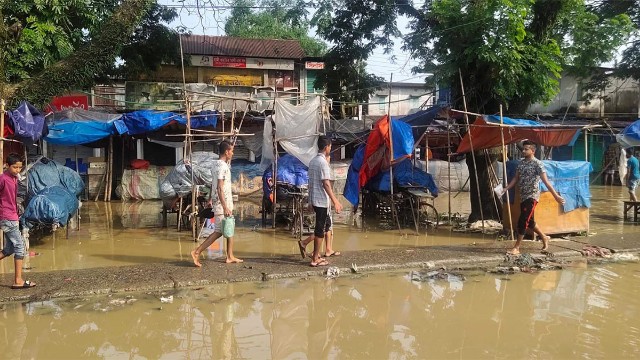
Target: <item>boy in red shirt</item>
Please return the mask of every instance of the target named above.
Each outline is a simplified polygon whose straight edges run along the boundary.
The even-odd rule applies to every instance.
[[[10,288],[17,289],[30,288],[37,285],[29,280],[23,280],[22,275],[23,260],[25,255],[25,242],[20,232],[19,227],[17,205],[18,175],[22,169],[23,165],[22,160],[19,155],[12,153],[7,156],[7,170],[0,175],[0,227],[4,233],[4,247],[0,253],[0,260],[14,254],[15,276],[14,284]]]

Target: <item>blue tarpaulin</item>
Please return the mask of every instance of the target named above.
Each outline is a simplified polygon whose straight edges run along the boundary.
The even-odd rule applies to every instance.
[[[621,133],[617,134],[616,137],[617,142],[623,145],[623,147],[627,147],[640,146],[640,118],[634,122],[623,129]]]
[[[118,114],[112,114],[83,110],[74,108],[51,114],[47,118],[49,129],[49,133],[44,139],[48,142],[55,144],[69,146],[91,143],[118,133],[113,122],[122,116]]]
[[[297,187],[308,186],[308,167],[293,155],[287,154],[277,159],[277,170],[278,170],[276,179],[278,183],[285,183]],[[263,172],[263,186],[265,181],[272,178],[273,174],[273,169],[271,165]]]
[[[41,158],[28,169],[27,178],[28,184],[27,205],[21,219],[26,221],[27,228],[30,223],[52,224],[57,223],[61,225],[66,225],[67,221],[77,210],[79,202],[77,197],[84,191],[84,183],[79,175],[74,171],[53,161],[46,158]]]
[[[186,116],[181,114],[170,112],[163,112],[151,110],[140,110],[129,113],[123,115],[121,119],[116,121],[115,125],[119,133],[133,135],[142,134],[155,131],[174,121],[183,125],[187,124]],[[191,128],[200,128],[208,126],[215,127],[217,123],[218,113],[214,111],[204,111],[191,116]]]
[[[8,112],[10,121],[14,130],[14,136],[19,139],[35,142],[47,134],[47,127],[45,123],[45,117],[36,108],[26,101],[22,101],[16,110]]]
[[[400,186],[419,186],[428,189],[434,197],[438,195],[438,189],[431,175],[418,168],[414,167],[410,159],[406,159],[393,166],[393,175],[396,184]],[[364,145],[361,145],[356,151],[350,166],[348,172],[343,195],[352,205],[356,206],[359,202],[359,172],[364,159]],[[365,187],[370,190],[383,192],[390,191],[390,171],[387,170],[376,175],[368,181]]]
[[[563,211],[568,212],[580,207],[591,208],[590,200],[591,196],[589,188],[589,174],[593,169],[591,163],[583,161],[560,161],[542,160],[549,180],[555,189],[565,200]],[[507,178],[509,181],[514,177],[519,160],[507,161]],[[515,190],[511,189],[509,195],[511,203],[515,196]],[[541,191],[548,191],[542,182],[540,182]]]

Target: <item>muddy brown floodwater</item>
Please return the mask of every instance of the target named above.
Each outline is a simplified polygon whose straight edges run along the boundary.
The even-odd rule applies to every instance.
[[[332,280],[319,277],[228,284],[156,294],[128,293],[104,297],[64,299],[17,304],[8,302],[0,307],[0,358],[126,358],[130,359],[237,358],[265,359],[366,358],[377,359],[440,358],[640,358],[640,265],[636,262],[586,267],[586,262],[576,262],[566,270],[512,275],[465,273],[465,279],[424,280],[405,272],[346,274]],[[80,231],[71,231],[67,240],[63,231],[32,241],[25,271],[36,272],[181,261],[188,262],[194,245],[189,231],[176,232],[174,218],[170,218],[170,228],[161,228],[160,201],[147,201],[136,203],[84,203]],[[404,231],[372,229],[363,231],[349,212],[336,216],[335,248],[343,252],[388,248],[496,242],[495,235],[465,234],[442,229],[415,236],[409,228]],[[289,232],[259,227],[259,204],[243,199],[237,206],[236,256],[243,257],[272,257],[298,254],[297,244]],[[592,187],[591,232],[640,241],[640,226],[622,222],[622,201],[629,197],[624,187]],[[468,214],[468,193],[461,193],[452,201],[452,213]],[[446,194],[435,200],[439,212],[446,214],[448,200]],[[210,258],[222,257],[223,250],[215,245],[206,254]],[[13,263],[2,261],[0,273],[13,273]]]
[[[370,359],[451,358],[473,359],[490,358],[602,358],[615,359],[640,357],[640,287],[631,285],[640,283],[640,264],[633,263],[586,267],[586,263],[577,263],[568,269],[531,274],[501,275],[467,273],[463,279],[417,281],[409,272],[397,272],[355,277],[350,275],[330,280],[318,277],[254,283],[236,283],[155,295],[138,294],[5,305],[0,314],[0,347],[4,359],[34,358],[207,359],[237,358],[254,359],[339,359],[343,358]]]

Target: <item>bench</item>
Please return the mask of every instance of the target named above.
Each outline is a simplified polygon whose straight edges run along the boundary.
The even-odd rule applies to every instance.
[[[625,220],[626,222],[629,217],[629,211],[632,210],[633,218],[633,222],[637,222],[640,215],[640,202],[628,201],[624,201],[624,222]]]

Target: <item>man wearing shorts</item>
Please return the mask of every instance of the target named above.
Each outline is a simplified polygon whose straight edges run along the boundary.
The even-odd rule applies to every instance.
[[[629,191],[630,197],[630,201],[637,202],[637,198],[635,192],[638,185],[640,181],[640,163],[638,159],[633,155],[633,148],[626,150],[627,166],[626,183]]]
[[[320,251],[325,235],[326,229],[331,226],[329,215],[330,206],[332,203],[336,213],[342,212],[342,206],[332,191],[330,168],[327,159],[331,150],[331,140],[323,136],[319,136],[317,145],[319,152],[310,162],[308,171],[309,181],[309,204],[313,209],[315,213],[314,242],[314,249],[310,266],[314,267],[329,265],[328,261],[320,256]],[[304,253],[304,247],[300,243],[301,253]]]
[[[540,179],[543,182],[559,204],[564,204],[565,200],[558,194],[548,180],[543,163],[535,157],[536,146],[533,142],[525,141],[522,150],[524,157],[519,163],[514,177],[505,188],[503,193],[512,188],[517,184],[521,199],[520,208],[520,215],[517,226],[518,235],[517,240],[513,248],[507,253],[511,255],[520,255],[519,247],[526,231],[532,231],[539,235],[543,243],[542,251],[546,251],[548,248],[549,237],[545,235],[535,222],[534,217],[534,212],[540,197]]]
[[[192,259],[195,266],[201,267],[200,258],[201,253],[209,247],[215,241],[223,235],[222,224],[224,218],[233,216],[233,203],[231,183],[231,174],[229,164],[234,152],[234,146],[224,139],[219,146],[219,159],[214,161],[212,172],[213,179],[212,184],[212,203],[215,216],[214,219],[214,232],[199,246],[191,252]],[[233,237],[227,238],[226,257],[226,263],[240,263],[244,261],[236,257],[233,252],[234,246]]]

